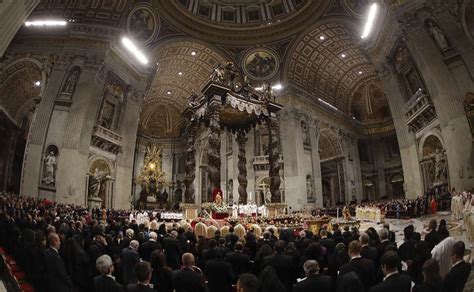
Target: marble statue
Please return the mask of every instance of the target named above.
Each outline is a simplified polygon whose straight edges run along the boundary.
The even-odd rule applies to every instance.
[[[445,182],[446,178],[446,159],[443,151],[441,151],[438,149],[436,149],[435,157],[435,183]]]
[[[80,73],[78,69],[75,69],[70,75],[65,84],[63,88],[63,92],[66,93],[71,94],[73,93],[77,82],[79,78]]]
[[[429,22],[428,20],[428,28],[427,28],[429,33],[436,43],[442,52],[443,52],[449,49],[449,44],[446,38],[441,30],[437,24],[430,20]]]
[[[211,77],[212,81],[219,82],[223,82],[224,80],[225,71],[222,64],[218,64],[214,69],[212,74]]]
[[[104,185],[106,181],[111,179],[111,177],[107,173],[103,171],[99,171],[99,169],[95,167],[94,173],[90,174],[89,177],[89,184],[88,188],[89,194],[89,198],[99,198],[100,192],[104,189]]]
[[[312,179],[310,175],[307,175],[306,180],[307,196],[308,199],[312,199],[314,196],[314,192]]]
[[[51,150],[44,160],[45,168],[45,170],[43,178],[43,182],[48,185],[54,185],[55,181],[56,163],[56,156],[54,152],[52,151]]]
[[[306,146],[310,146],[310,137],[308,128],[307,124],[303,121],[301,123],[303,139],[303,145]]]

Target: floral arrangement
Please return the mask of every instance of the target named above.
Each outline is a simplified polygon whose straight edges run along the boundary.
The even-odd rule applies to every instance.
[[[210,209],[215,213],[220,214],[228,214],[228,206],[224,203],[223,203],[219,205],[215,203],[211,203]]]

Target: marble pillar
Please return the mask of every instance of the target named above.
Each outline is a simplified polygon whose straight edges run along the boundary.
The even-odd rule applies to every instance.
[[[36,6],[39,4],[40,0],[4,0],[0,2],[0,36],[2,36],[0,39],[0,57],[2,57],[10,43],[19,29],[24,25],[24,23],[27,19]]]
[[[238,189],[239,199],[239,203],[243,204],[247,204],[247,181],[246,148],[246,140],[247,142],[246,132],[242,130],[243,131],[238,131],[236,136],[236,140],[238,147],[238,171],[239,169],[238,178],[238,182],[239,184]]]
[[[472,187],[472,182],[467,175],[470,161],[472,143],[467,143],[471,134],[469,126],[464,109],[464,93],[468,88],[464,87],[460,88],[455,80],[457,75],[452,74],[444,61],[443,56],[438,47],[428,33],[421,20],[408,33],[406,43],[415,61],[424,80],[436,110],[446,150],[450,186],[459,189],[464,189]],[[473,84],[468,84],[471,89]]]
[[[220,135],[221,133],[219,121],[220,119],[220,97],[216,96],[210,100],[208,108],[209,128],[209,134],[208,141],[209,145],[208,154],[208,174],[211,186],[211,193],[216,189],[220,189],[220,185],[221,165],[221,158],[220,154],[221,148],[221,139]]]
[[[322,208],[324,203],[323,200],[322,184],[321,167],[321,163],[318,148],[318,144],[319,126],[315,123],[311,123],[309,126],[310,140],[312,148],[311,153],[312,170],[313,176],[314,188],[315,196],[316,196],[315,207]]]
[[[58,200],[69,203],[78,203],[87,204],[87,181],[86,176],[89,171],[88,168],[89,148],[98,110],[100,106],[100,98],[104,87],[105,81],[100,74],[97,67],[88,67],[82,66],[82,72],[76,86],[72,102],[65,125],[63,142],[60,148],[60,158],[58,163],[57,188]]]
[[[383,86],[387,96],[394,125],[398,140],[403,171],[404,179],[404,187],[406,199],[407,198],[413,199],[423,194],[422,179],[419,164],[417,145],[415,139],[415,134],[410,131],[406,123],[406,119],[404,111],[404,107],[405,101],[404,94],[397,79],[395,70],[391,65],[381,66],[379,71]]]
[[[20,192],[20,195],[36,197],[38,196],[38,188],[40,181],[41,170],[44,153],[45,142],[50,122],[50,118],[53,110],[54,102],[61,88],[64,77],[66,73],[66,68],[63,66],[54,66],[48,78],[40,104],[36,111],[34,120],[32,124],[30,132],[31,134],[26,146],[23,169],[22,172],[22,180]],[[55,199],[53,196],[48,199]]]

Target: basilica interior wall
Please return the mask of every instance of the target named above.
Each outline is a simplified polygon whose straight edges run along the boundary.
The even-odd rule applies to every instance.
[[[0,186],[2,190],[69,203],[92,204],[118,208],[129,208],[143,190],[135,180],[143,166],[148,145],[162,147],[162,169],[166,174],[164,188],[172,205],[176,207],[183,200],[188,129],[183,112],[187,107],[189,94],[200,90],[217,64],[230,60],[238,64],[240,73],[251,77],[251,85],[257,87],[262,82],[283,83],[284,89],[276,93],[276,102],[283,104],[283,110],[278,114],[280,169],[282,199],[292,210],[398,197],[415,198],[430,190],[467,189],[474,187],[473,97],[474,87],[474,55],[472,51],[472,12],[469,5],[455,8],[449,1],[406,1],[402,4],[382,4],[383,19],[375,32],[375,36],[362,44],[349,37],[357,23],[346,6],[328,6],[325,19],[314,19],[303,29],[287,26],[295,38],[275,39],[262,46],[251,36],[247,45],[237,48],[232,35],[225,45],[217,44],[211,35],[195,36],[190,31],[180,32],[182,19],[169,21],[171,9],[162,15],[153,10],[154,5],[169,7],[167,3],[100,7],[101,15],[109,15],[109,19],[90,19],[47,32],[20,26],[33,9],[33,16],[45,14],[49,8],[39,1],[29,1],[28,5],[0,20],[0,30],[6,34],[0,45],[0,120],[2,139],[0,143]],[[248,199],[259,204],[265,202],[269,188],[268,130],[264,124],[246,132],[245,149]],[[220,186],[227,202],[238,202],[239,149],[236,134],[221,128],[220,145]],[[202,126],[195,140],[195,204],[209,202],[211,189],[207,176],[208,130]],[[152,57],[151,66],[141,66],[124,51],[119,38],[124,31],[136,36],[142,49]],[[266,78],[251,75],[246,59],[256,52],[263,53],[275,62],[275,71]],[[155,27],[143,35],[133,31],[130,21],[137,11],[149,13]],[[3,1],[0,7],[1,16],[13,1]],[[326,51],[325,42],[330,36],[331,49]],[[331,14],[347,15],[333,20]],[[344,66],[344,60],[359,67]],[[51,4],[58,11],[69,13]]]

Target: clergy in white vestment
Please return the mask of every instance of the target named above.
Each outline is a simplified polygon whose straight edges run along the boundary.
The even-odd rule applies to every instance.
[[[440,274],[442,278],[448,273],[453,263],[451,262],[451,258],[452,248],[456,242],[456,240],[452,237],[447,237],[433,248],[431,252],[432,256],[432,258],[438,261],[440,268]]]
[[[238,204],[233,204],[232,209],[232,217],[236,218],[237,216],[238,218],[238,214],[239,208]]]

